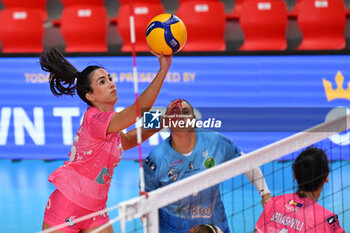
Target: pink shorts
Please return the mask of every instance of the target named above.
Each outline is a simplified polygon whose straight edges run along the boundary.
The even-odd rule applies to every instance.
[[[72,233],[77,233],[83,230],[88,229],[102,225],[108,222],[109,218],[108,213],[94,217],[90,219],[85,220],[81,222],[75,223],[73,220],[94,212],[81,207],[72,202],[65,197],[60,191],[56,189],[51,195],[48,200],[48,202],[45,211],[44,218],[44,222],[49,225],[52,226],[58,225],[66,222],[68,226],[67,226],[58,230],[65,232]]]

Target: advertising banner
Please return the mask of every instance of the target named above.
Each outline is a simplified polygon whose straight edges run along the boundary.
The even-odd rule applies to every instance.
[[[217,131],[228,137],[246,153],[333,118],[338,114],[345,114],[348,110],[350,99],[350,55],[284,55],[280,56],[173,56],[173,62],[159,95],[152,110],[158,109],[165,112],[166,107],[173,99],[182,98],[192,104],[202,127]],[[41,70],[38,58],[0,58],[0,159],[67,159],[76,133],[87,106],[78,96],[68,96],[56,97],[51,93],[48,81],[48,74]],[[117,86],[118,99],[115,110],[119,111],[130,105],[135,101],[133,85],[132,62],[131,57],[73,57],[68,59],[81,71],[87,66],[95,64],[102,65],[111,75]],[[158,58],[150,57],[137,57],[139,94],[146,89],[159,69]],[[169,136],[169,131],[163,130],[142,144],[143,159],[147,156],[151,149]],[[350,132],[346,131],[326,139],[322,143],[338,144],[348,148],[350,143]],[[134,148],[124,152],[123,159],[138,159],[138,149]],[[334,152],[329,159],[350,159],[349,153],[341,154]]]

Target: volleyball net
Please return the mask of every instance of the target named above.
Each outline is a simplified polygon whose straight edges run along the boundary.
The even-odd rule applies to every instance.
[[[159,210],[165,207],[171,207],[173,203],[186,202],[193,196],[200,195],[201,191],[220,184],[221,196],[224,205],[228,223],[231,232],[253,232],[255,225],[262,211],[261,198],[254,186],[242,174],[255,168],[260,167],[273,196],[280,195],[297,191],[297,184],[293,177],[292,164],[301,151],[308,147],[313,146],[325,150],[330,160],[330,166],[329,183],[325,185],[319,199],[318,203],[338,215],[339,221],[345,232],[350,231],[350,201],[347,197],[350,193],[350,180],[347,176],[350,172],[350,163],[349,159],[350,143],[349,129],[350,123],[350,113],[346,114],[298,133],[239,157],[169,185],[148,193],[147,197],[143,195],[120,203],[106,210],[111,211],[118,209],[119,217],[111,219],[109,223],[98,228],[93,232],[99,232],[109,225],[113,225],[115,232],[148,232],[155,233],[159,232]],[[191,210],[193,220],[201,223],[197,215],[211,215],[210,210],[201,207],[199,202],[197,208]],[[201,196],[199,200],[205,202],[206,196]],[[102,213],[96,213],[86,217],[92,217]],[[333,154],[339,159],[332,161]]]

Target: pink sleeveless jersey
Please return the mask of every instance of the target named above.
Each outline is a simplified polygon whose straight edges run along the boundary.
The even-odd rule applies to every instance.
[[[119,164],[123,150],[119,133],[107,134],[107,130],[110,119],[114,112],[113,111],[105,112],[100,112],[96,107],[89,107],[86,112],[82,123],[74,139],[74,142],[69,155],[69,161],[64,162],[64,165],[55,170],[49,177],[49,181],[53,183],[58,190],[67,198],[83,208],[94,211],[100,210],[106,207],[107,197],[114,168]]]
[[[340,226],[337,215],[326,209],[311,199],[307,198],[300,198],[297,194],[293,193],[274,197],[269,201],[255,226],[257,231],[261,233],[284,233],[305,232],[312,233],[317,232],[330,233],[328,232],[337,233],[341,233],[345,232]]]

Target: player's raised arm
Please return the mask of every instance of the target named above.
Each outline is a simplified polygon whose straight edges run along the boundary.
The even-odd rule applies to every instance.
[[[130,126],[135,123],[136,116],[141,115],[144,111],[148,111],[153,105],[159,93],[164,80],[172,61],[172,56],[165,56],[161,54],[159,55],[154,53],[159,59],[160,68],[157,74],[151,83],[147,88],[140,96],[138,99],[138,109],[136,106],[136,102],[132,105],[126,108],[122,111],[118,113],[113,114],[109,125],[107,131],[107,133],[117,132],[129,127]]]
[[[260,168],[255,168],[251,170],[244,173],[244,174],[247,178],[255,187],[259,193],[261,197],[261,203],[263,207],[265,207],[267,203],[271,198],[271,196],[270,191],[268,187],[265,179],[263,173],[262,173]],[[241,152],[241,155],[245,156],[245,153]]]
[[[138,145],[137,138],[137,130],[135,129],[132,130],[126,133],[125,134],[121,132],[120,135],[121,135],[121,139],[123,150],[127,150],[132,148]],[[154,134],[162,129],[144,129],[142,126],[141,128],[141,134],[142,142],[146,141],[149,138]]]
[[[244,173],[247,178],[255,187],[258,191],[261,197],[261,203],[264,208],[268,202],[271,198],[270,190],[269,190],[265,179],[264,176],[261,171],[260,168],[256,168]]]

